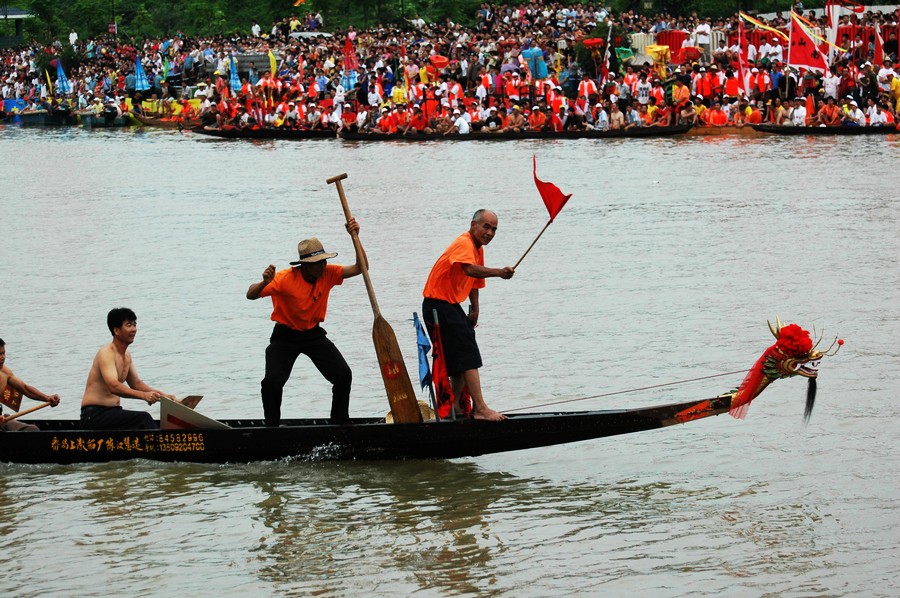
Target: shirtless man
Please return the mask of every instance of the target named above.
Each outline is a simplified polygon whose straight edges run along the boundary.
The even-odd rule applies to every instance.
[[[14,374],[5,364],[6,354],[5,342],[0,338],[0,398],[8,390],[12,393],[17,393],[28,397],[32,399],[47,402],[53,407],[59,404],[59,395],[47,395],[35,388],[25,383]],[[16,421],[7,421],[4,416],[0,413],[0,430],[9,431],[37,431],[38,427],[31,424],[27,424]]]
[[[85,429],[157,429],[158,425],[148,412],[122,410],[119,397],[143,400],[149,405],[154,405],[162,396],[176,401],[173,396],[152,388],[140,379],[133,364],[128,348],[134,341],[137,332],[136,315],[129,308],[117,308],[110,311],[107,318],[108,327],[113,337],[113,341],[100,349],[95,356],[88,377],[82,402],[81,423]]]

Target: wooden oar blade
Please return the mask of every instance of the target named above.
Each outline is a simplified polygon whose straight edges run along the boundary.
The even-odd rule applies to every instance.
[[[202,399],[204,395],[189,395],[179,400],[178,402],[183,405],[191,409],[195,409],[197,405]]]
[[[387,393],[391,411],[394,421],[398,423],[419,423],[423,421],[414,390],[393,329],[385,319],[379,315],[375,320],[373,327],[373,338],[381,372]]]

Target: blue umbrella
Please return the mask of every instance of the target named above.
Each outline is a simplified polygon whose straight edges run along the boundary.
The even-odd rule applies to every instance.
[[[238,92],[241,88],[241,82],[239,77],[237,68],[235,60],[233,54],[230,58],[230,87],[233,92]]]
[[[61,60],[57,60],[57,93],[68,94],[72,93],[72,87],[70,83],[67,79],[62,67]]]
[[[142,66],[140,57],[137,57],[135,67],[135,90],[139,91],[143,91],[151,89],[151,86],[146,74]]]

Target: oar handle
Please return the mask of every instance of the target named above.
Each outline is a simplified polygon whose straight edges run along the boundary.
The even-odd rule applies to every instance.
[[[49,401],[41,404],[10,416],[5,417],[5,422],[7,422],[28,414],[44,408],[50,405]]]
[[[359,266],[363,276],[366,288],[375,317],[381,316],[381,314],[368,271],[366,261],[361,243],[356,232],[350,232]],[[335,184],[338,192],[347,223],[353,218],[343,189],[342,182],[348,176],[346,172],[326,180],[326,184]]]

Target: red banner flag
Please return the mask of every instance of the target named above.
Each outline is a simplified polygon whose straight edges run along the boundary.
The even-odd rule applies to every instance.
[[[439,419],[454,418],[454,397],[444,358],[439,323],[428,327],[433,347],[432,354],[433,361],[432,370],[432,380],[434,384],[436,409]],[[473,406],[472,400],[467,386],[465,385],[460,401],[462,412],[456,411],[456,415],[466,418],[471,417]]]
[[[556,185],[539,180],[536,173],[536,154],[533,158],[534,170],[534,178],[535,184],[548,210],[550,217],[551,223],[564,206],[572,194],[564,195]]]
[[[358,58],[351,39],[347,37],[342,53],[343,54],[344,68],[346,72],[353,70],[357,70],[359,66]]]
[[[797,19],[796,15],[792,12],[792,20],[788,61],[789,65],[819,72],[824,72],[828,70],[828,65],[824,56],[812,39],[801,22]]]

